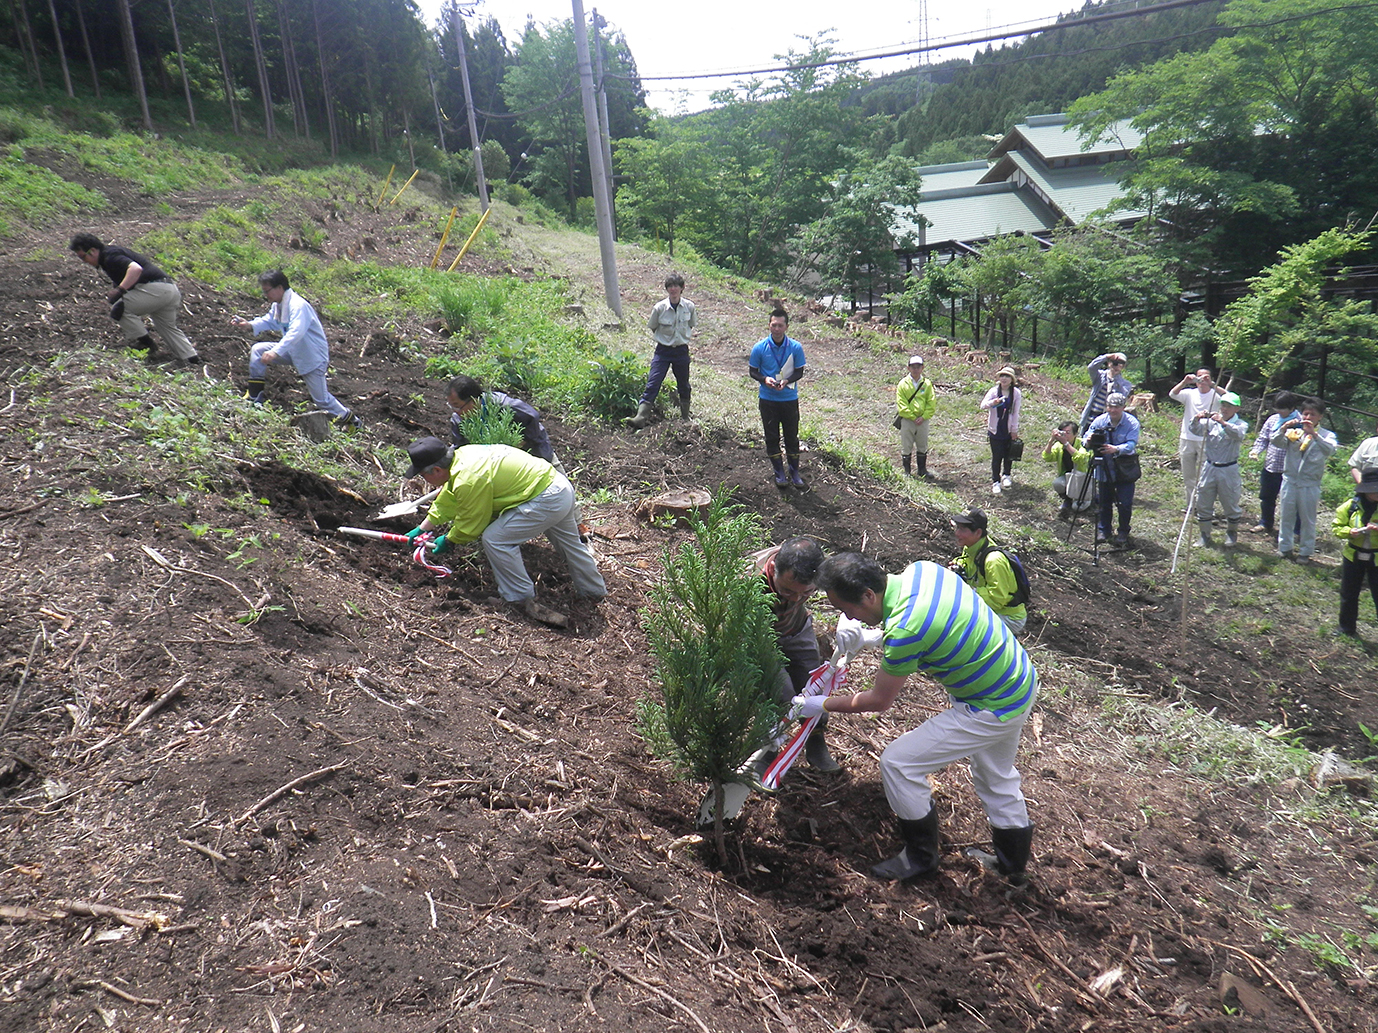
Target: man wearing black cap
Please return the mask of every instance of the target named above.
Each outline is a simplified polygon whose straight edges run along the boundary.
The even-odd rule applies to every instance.
[[[1360,594],[1366,581],[1378,611],[1378,567],[1375,563],[1375,554],[1378,549],[1378,467],[1371,466],[1363,469],[1353,497],[1337,509],[1334,522],[1335,532],[1343,543],[1339,630],[1343,634],[1357,638],[1357,623]]]
[[[1027,608],[1012,563],[1007,554],[994,545],[988,534],[988,518],[982,510],[973,509],[951,519],[956,540],[962,547],[962,553],[948,565],[975,589],[977,595],[996,613],[1012,632],[1021,632],[1027,623]]]
[[[407,447],[411,463],[407,476],[421,476],[433,487],[443,487],[422,523],[407,534],[413,539],[449,524],[448,532],[436,540],[435,552],[441,552],[451,543],[481,540],[502,598],[537,621],[563,627],[569,623],[565,615],[535,602],[535,589],[521,557],[521,546],[544,533],[566,560],[578,595],[602,599],[607,590],[590,549],[581,541],[575,517],[575,495],[569,480],[544,460],[507,445],[449,446],[435,437],[426,437]]]

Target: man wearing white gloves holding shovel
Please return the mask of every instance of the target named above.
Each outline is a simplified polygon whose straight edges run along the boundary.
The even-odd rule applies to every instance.
[[[973,784],[986,810],[992,829],[994,853],[968,852],[1018,885],[1025,881],[1033,833],[1014,761],[1022,728],[1036,700],[1039,681],[1031,660],[1010,630],[959,576],[932,562],[913,563],[898,575],[889,575],[875,561],[855,552],[828,557],[819,570],[818,584],[834,607],[851,619],[883,629],[884,655],[873,688],[859,693],[797,696],[790,716],[805,719],[822,714],[880,712],[891,707],[912,672],[921,672],[940,683],[950,696],[950,708],[896,739],[885,750],[879,763],[888,802],[897,815],[903,848],[896,856],[871,868],[874,877],[902,881],[936,874],[940,857],[938,819],[927,776],[962,758],[969,759]]]

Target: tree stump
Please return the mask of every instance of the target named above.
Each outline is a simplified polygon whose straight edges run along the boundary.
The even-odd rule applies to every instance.
[[[687,514],[695,513],[702,517],[711,505],[711,495],[706,489],[676,489],[641,501],[635,508],[635,516],[650,523],[668,517],[672,519],[677,527],[688,527]]]

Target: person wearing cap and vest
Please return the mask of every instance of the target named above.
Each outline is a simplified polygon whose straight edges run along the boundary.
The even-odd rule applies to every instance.
[[[501,445],[448,446],[436,437],[426,437],[407,446],[411,464],[406,477],[422,476],[431,487],[443,487],[422,523],[407,534],[412,540],[449,525],[448,530],[435,541],[435,553],[443,552],[451,542],[469,542],[481,539],[502,599],[538,621],[559,626],[568,625],[565,615],[536,602],[535,589],[522,559],[521,546],[544,533],[567,563],[578,595],[603,599],[607,588],[588,545],[582,543],[574,516],[575,496],[570,481],[545,461],[513,447]]]
[[[1038,676],[1032,660],[1015,636],[962,577],[933,562],[920,561],[891,576],[875,561],[857,552],[830,556],[820,567],[818,582],[832,605],[852,620],[883,628],[883,656],[872,688],[860,692],[795,697],[792,716],[803,719],[820,714],[884,712],[894,703],[912,673],[938,682],[948,693],[951,706],[890,743],[879,760],[886,798],[897,817],[903,847],[897,855],[870,868],[878,879],[907,880],[935,875],[941,862],[938,817],[928,776],[964,758],[969,760],[972,784],[986,811],[991,828],[993,853],[973,848],[966,852],[1018,885],[1024,883],[1034,834],[1015,761],[1021,732],[1038,696]]]
[[[988,518],[982,510],[972,509],[951,519],[955,538],[963,551],[949,563],[949,568],[974,588],[978,596],[997,614],[1010,630],[1017,633],[1025,628],[1027,621],[1026,603],[1013,601],[1019,586],[1009,557],[993,543],[988,533]]]
[[[1343,544],[1339,621],[1339,632],[1357,638],[1357,623],[1360,595],[1366,581],[1371,596],[1378,612],[1378,565],[1374,562],[1378,551],[1378,465],[1361,469],[1354,496],[1336,510],[1333,529]]]
[[[931,479],[927,466],[930,421],[936,410],[936,400],[933,382],[924,376],[924,359],[916,355],[908,359],[908,375],[899,382],[896,388],[897,415],[902,463],[905,474],[922,479]],[[918,467],[910,469],[916,459]]]
[[[1232,548],[1237,545],[1238,526],[1242,515],[1241,504],[1242,480],[1238,460],[1248,424],[1238,416],[1239,395],[1227,392],[1218,398],[1219,411],[1197,413],[1197,432],[1202,435],[1201,470],[1198,479],[1195,508],[1199,532],[1198,547],[1210,546],[1213,512],[1217,497],[1227,522],[1225,547]]]
[[[188,365],[199,365],[201,360],[195,348],[176,323],[182,304],[182,296],[176,284],[148,257],[118,245],[106,244],[91,233],[78,233],[71,238],[69,248],[81,261],[103,271],[114,285],[105,297],[110,304],[110,316],[120,326],[127,347],[145,352],[151,358],[158,347],[143,322],[145,315],[152,320],[154,328],[177,359]]]

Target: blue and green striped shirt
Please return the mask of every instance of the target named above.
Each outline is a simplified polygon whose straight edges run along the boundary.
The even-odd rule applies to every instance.
[[[938,681],[955,700],[992,713],[1002,721],[1021,715],[1031,706],[1037,691],[1037,673],[1029,656],[1005,624],[960,576],[933,562],[913,563],[899,575],[889,575],[884,597],[884,652],[881,669],[898,677],[920,671]]]

